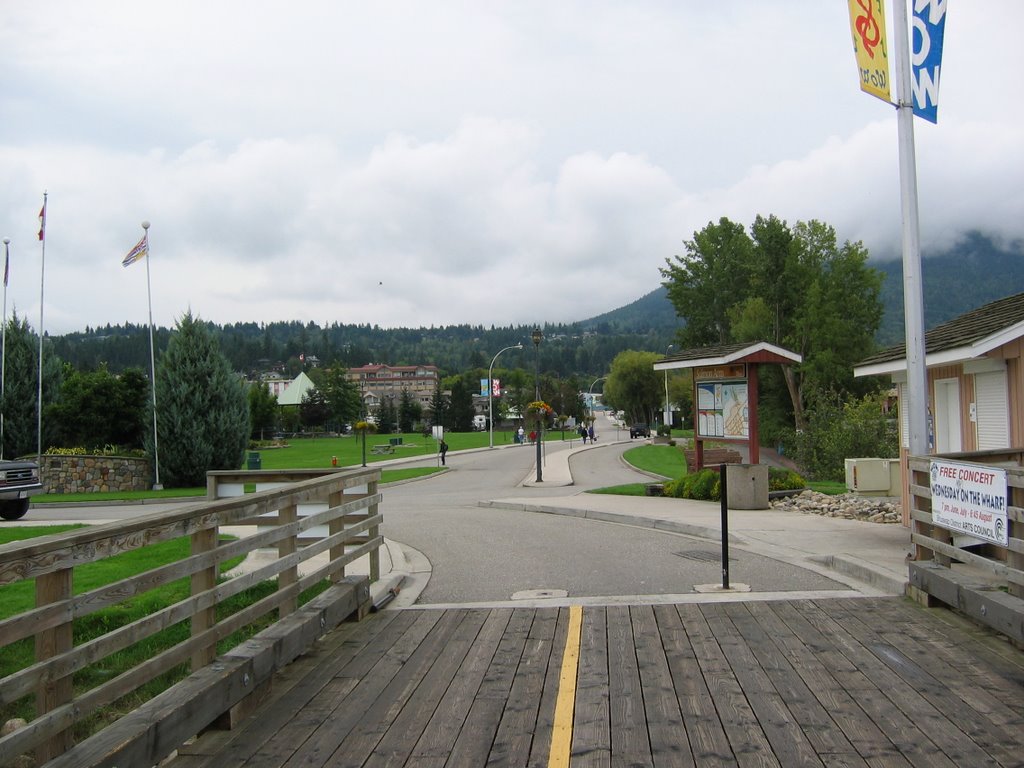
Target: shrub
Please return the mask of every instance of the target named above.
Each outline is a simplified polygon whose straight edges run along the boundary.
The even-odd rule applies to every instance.
[[[679,498],[685,498],[699,500],[720,500],[721,496],[720,480],[718,470],[712,469],[704,469],[699,472],[688,474],[674,481],[667,482],[664,486],[664,495]]]
[[[795,472],[788,470],[769,467],[768,478],[768,487],[769,491],[798,490],[806,487],[806,481],[802,476]]]
[[[815,480],[827,480],[842,481],[845,476],[845,458],[870,457],[893,458],[898,456],[898,442],[894,421],[883,411],[881,394],[869,395],[861,399],[845,401],[835,392],[819,392],[812,395],[806,412],[807,428],[793,436],[797,463]]]

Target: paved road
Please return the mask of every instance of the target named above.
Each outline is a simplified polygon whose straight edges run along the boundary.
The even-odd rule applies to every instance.
[[[571,460],[575,486],[524,490],[519,481],[532,473],[534,451],[530,446],[448,455],[449,472],[442,476],[387,488],[384,496],[385,535],[423,552],[430,562],[433,572],[417,603],[434,605],[505,601],[522,592],[537,590],[565,590],[570,597],[627,597],[689,593],[694,585],[721,582],[720,544],[713,541],[609,523],[478,506],[478,501],[534,495],[539,499],[581,493],[584,489],[650,479],[625,465],[620,457],[630,443],[606,444],[599,441],[597,448],[576,454]],[[803,569],[750,553],[734,551],[729,569],[732,582],[756,583],[761,591],[846,589],[845,585]]]
[[[649,480],[623,462],[620,455],[632,444],[627,440],[614,443],[615,432],[605,431],[595,448],[577,453],[570,459],[574,485],[563,487],[523,488],[522,479],[533,476],[534,447],[511,446],[491,451],[449,453],[447,474],[387,487],[384,492],[385,537],[413,548],[414,562],[419,553],[429,561],[430,579],[421,593],[416,590],[418,604],[496,603],[536,591],[566,592],[569,597],[629,598],[690,593],[695,585],[720,583],[722,574],[719,542],[653,530],[590,520],[479,506],[479,501],[528,496],[543,499],[578,494],[590,488]],[[756,554],[733,549],[730,565],[731,582],[756,584],[759,591],[839,590],[847,587],[824,576]],[[34,522],[84,520],[94,522],[140,516],[172,507],[169,503],[139,505],[62,508],[32,507],[31,517]]]

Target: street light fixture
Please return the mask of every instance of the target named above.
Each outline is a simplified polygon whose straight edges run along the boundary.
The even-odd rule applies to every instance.
[[[489,439],[489,447],[493,448],[493,386],[492,373],[493,367],[499,355],[508,350],[513,349],[523,350],[522,342],[518,344],[506,347],[500,350],[493,357],[489,367],[487,380],[488,386],[488,417]]]
[[[605,376],[604,377],[600,377],[594,380],[590,386],[588,392],[588,401],[587,399],[588,408],[592,417],[594,408],[593,403],[593,388],[598,382],[603,381],[609,377]]]
[[[668,386],[668,369],[666,368],[664,372],[665,405],[663,416],[663,423],[667,425],[669,430],[671,430],[671,416]],[[675,347],[671,343],[666,350],[666,357],[668,357],[669,351]]]
[[[539,346],[543,336],[542,332],[539,328],[535,328],[531,333],[531,339],[536,347],[535,368],[535,400],[540,402],[539,377]],[[537,422],[536,441],[536,482],[543,482],[542,467],[542,450],[541,445],[543,437],[543,429],[541,417]]]

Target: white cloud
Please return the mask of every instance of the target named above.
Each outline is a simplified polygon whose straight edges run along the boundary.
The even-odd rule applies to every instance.
[[[34,323],[39,311],[38,247],[34,227],[43,189],[51,190],[46,286],[47,330],[58,333],[99,324],[146,320],[142,267],[120,268],[120,258],[141,234],[140,220],[151,219],[154,316],[166,326],[187,309],[216,322],[288,320],[416,325],[582,319],[630,302],[658,285],[660,268],[696,230],[724,215],[749,225],[756,214],[775,214],[791,221],[819,218],[880,255],[899,252],[900,224],[895,119],[891,108],[857,91],[845,7],[800,1],[784,9],[738,0],[707,6],[598,3],[486,5],[395,3],[381,9],[354,3],[303,2],[296,10],[272,3],[151,5],[123,2],[5,7],[0,37],[9,65],[0,78],[0,160],[0,226],[13,241],[10,303]],[[1024,58],[1012,35],[1024,8],[1008,0],[956,9],[949,19],[938,126],[917,125],[922,242],[926,248],[950,244],[964,229],[981,228],[1010,239],[1024,236],[1024,141],[1016,83]]]

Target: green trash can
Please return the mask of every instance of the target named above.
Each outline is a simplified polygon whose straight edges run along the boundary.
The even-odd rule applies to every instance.
[[[403,437],[390,437],[389,440],[389,444],[392,446],[402,445]]]
[[[261,469],[261,456],[259,452],[249,452],[247,460],[247,470],[257,470]]]

